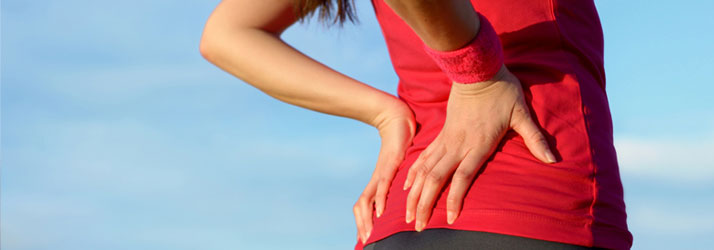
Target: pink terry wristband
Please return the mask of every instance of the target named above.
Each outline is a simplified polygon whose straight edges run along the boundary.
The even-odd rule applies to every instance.
[[[480,22],[480,28],[475,38],[466,45],[458,49],[449,51],[438,51],[431,48],[424,44],[424,49],[432,58],[449,78],[454,82],[468,84],[480,82],[491,79],[500,69],[503,64],[503,53],[500,41],[497,34],[488,20],[479,13],[478,14]]]

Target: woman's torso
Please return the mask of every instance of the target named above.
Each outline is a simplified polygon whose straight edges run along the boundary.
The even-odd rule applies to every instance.
[[[472,1],[473,6],[492,23],[502,42],[506,66],[521,80],[527,100],[535,117],[554,148],[559,162],[552,165],[544,164],[533,157],[517,134],[509,132],[495,153],[478,174],[465,198],[461,214],[452,226],[445,223],[445,195],[439,197],[426,228],[449,228],[500,233],[581,245],[622,249],[631,247],[633,237],[627,229],[622,187],[612,139],[612,125],[605,90],[605,78],[603,66],[603,38],[598,16],[593,1],[571,0],[516,0]],[[446,106],[451,83],[434,62],[423,52],[421,39],[381,0],[371,0],[384,36],[395,71],[399,77],[398,96],[413,109],[417,123],[417,133],[394,179],[388,195],[386,210],[380,218],[373,217],[375,225],[367,244],[401,231],[413,230],[414,226],[404,222],[406,196],[408,192],[401,189],[408,169],[424,148],[437,136],[444,122]],[[359,241],[354,249],[361,249],[362,245]]]

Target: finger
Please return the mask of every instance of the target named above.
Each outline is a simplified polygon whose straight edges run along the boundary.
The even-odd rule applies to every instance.
[[[376,193],[375,198],[376,216],[379,218],[382,214],[385,208],[386,198],[388,190],[391,180],[381,179],[378,182],[377,192]]]
[[[372,201],[368,201],[366,206],[363,206],[362,213],[360,213],[364,216],[362,216],[364,229],[363,243],[367,242],[366,241],[370,236],[372,230],[373,216],[372,218],[373,212],[373,203]]]
[[[419,155],[415,162],[413,162],[408,171],[406,179],[403,187],[403,191],[407,189],[412,185],[417,172],[415,168],[412,166],[416,166],[421,164],[425,157],[424,151],[422,151]]]
[[[377,170],[387,169],[391,169],[389,165],[391,164],[389,158],[386,154],[384,150],[381,150],[377,161],[377,165],[374,173],[373,178],[376,178],[376,187],[375,202],[376,214],[379,218],[384,208],[384,200],[386,200],[387,187],[391,181],[393,173],[378,173]]]
[[[425,149],[419,154],[419,158],[415,161],[409,169],[409,171],[407,174],[407,179],[404,183],[404,191],[412,185],[414,179],[419,171],[425,170],[429,170],[440,160],[444,153],[444,147],[440,146],[440,144],[435,140]]]
[[[391,186],[391,184],[398,169],[400,164],[403,162],[408,145],[411,141],[410,138],[407,142],[400,144],[392,144],[385,141],[380,151],[376,169],[386,169],[392,171],[387,173],[382,173],[378,178],[375,200],[376,216],[380,217],[385,210],[387,194]]]
[[[522,136],[527,147],[534,156],[545,163],[553,163],[557,161],[550,149],[547,141],[537,125],[533,120],[526,106],[522,105],[518,105],[514,110],[514,116],[520,116],[513,119],[517,122],[512,127],[518,134]]]
[[[357,234],[358,240],[362,241],[363,230],[364,226],[363,225],[363,220],[361,214],[361,209],[359,202],[355,204],[353,208],[353,212],[355,216],[355,220],[357,227]]]
[[[369,237],[371,233],[372,226],[373,202],[372,200],[366,197],[362,197],[360,203],[360,215],[362,222],[362,241],[364,244]]]
[[[431,171],[426,174],[420,197],[416,209],[416,223],[415,227],[416,231],[422,231],[426,225],[431,215],[434,204],[443,186],[449,178],[449,177],[453,172],[460,159],[456,154],[446,154],[436,165]]]
[[[358,199],[353,209],[356,217],[356,225],[357,223],[359,237],[364,241],[367,237],[368,231],[371,227],[372,213],[371,206],[372,202],[370,198],[374,195],[376,187],[376,181],[372,179]]]
[[[386,205],[386,199],[389,188],[394,177],[395,172],[397,167],[391,167],[399,162],[393,160],[388,160],[386,165],[391,165],[386,169],[395,169],[392,173],[380,175],[382,176],[377,179],[377,185],[375,197],[376,216],[380,217],[384,210]]]
[[[408,170],[407,177],[404,184],[403,189],[403,190],[407,190],[413,183],[414,180],[417,173],[417,168],[413,167],[421,165],[425,157],[425,155],[423,151],[418,157],[417,159]]]
[[[423,178],[421,173],[418,173],[415,178],[414,183],[411,188],[407,196],[406,207],[406,223],[410,223],[414,220],[417,202],[421,192],[421,188],[423,184]]]
[[[487,157],[480,155],[473,150],[472,150],[467,153],[465,158],[461,162],[453,174],[446,202],[447,208],[447,223],[452,224],[458,216],[462,205],[462,202],[469,187],[473,181],[474,176]]]
[[[415,169],[415,177],[414,183],[407,197],[407,201],[406,208],[407,208],[406,215],[406,222],[409,223],[415,218],[416,213],[416,209],[417,203],[421,194],[423,184],[426,173],[428,173],[432,167],[427,166],[427,163],[417,166],[412,167],[417,169]],[[428,160],[425,160],[425,162],[435,161],[430,159],[436,159],[435,163],[444,155],[438,155],[432,154]]]

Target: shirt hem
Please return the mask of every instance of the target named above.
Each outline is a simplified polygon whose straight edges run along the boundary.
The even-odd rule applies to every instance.
[[[612,249],[628,249],[629,243],[625,239],[622,231],[609,227],[594,227],[588,218],[577,221],[562,220],[536,214],[518,211],[477,209],[470,209],[461,211],[455,222],[450,225],[446,222],[446,209],[435,209],[425,229],[436,228],[443,228],[461,230],[489,232],[523,237],[591,247],[600,247]],[[414,231],[414,221],[407,224],[403,215],[395,218],[382,221],[376,225],[371,235],[363,245],[359,240],[353,249],[362,250],[365,245],[378,241],[399,232],[408,231]],[[607,241],[594,242],[593,237],[594,233]]]

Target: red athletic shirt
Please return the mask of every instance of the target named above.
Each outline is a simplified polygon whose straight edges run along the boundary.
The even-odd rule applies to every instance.
[[[445,228],[498,233],[573,244],[618,249],[629,249],[632,244],[632,236],[627,227],[623,191],[613,141],[612,123],[605,88],[605,77],[603,63],[603,38],[600,21],[593,0],[472,0],[473,7],[489,20],[498,34],[502,43],[506,65],[522,82],[526,98],[538,123],[542,127],[558,161],[554,164],[543,163],[532,156],[519,135],[512,131],[508,132],[494,154],[480,171],[466,195],[460,215],[452,225],[447,224],[445,202],[448,186],[438,199],[432,215],[425,228]],[[409,167],[437,135],[443,126],[451,82],[423,49],[423,42],[401,18],[381,0],[372,0],[373,7],[382,30],[394,68],[399,78],[398,95],[415,113],[417,124],[417,133],[390,187],[384,213],[379,219],[373,213],[374,227],[366,245],[401,231],[413,231],[415,222],[405,223],[406,198],[409,190],[402,190]],[[362,249],[363,245],[358,239],[355,249]]]

